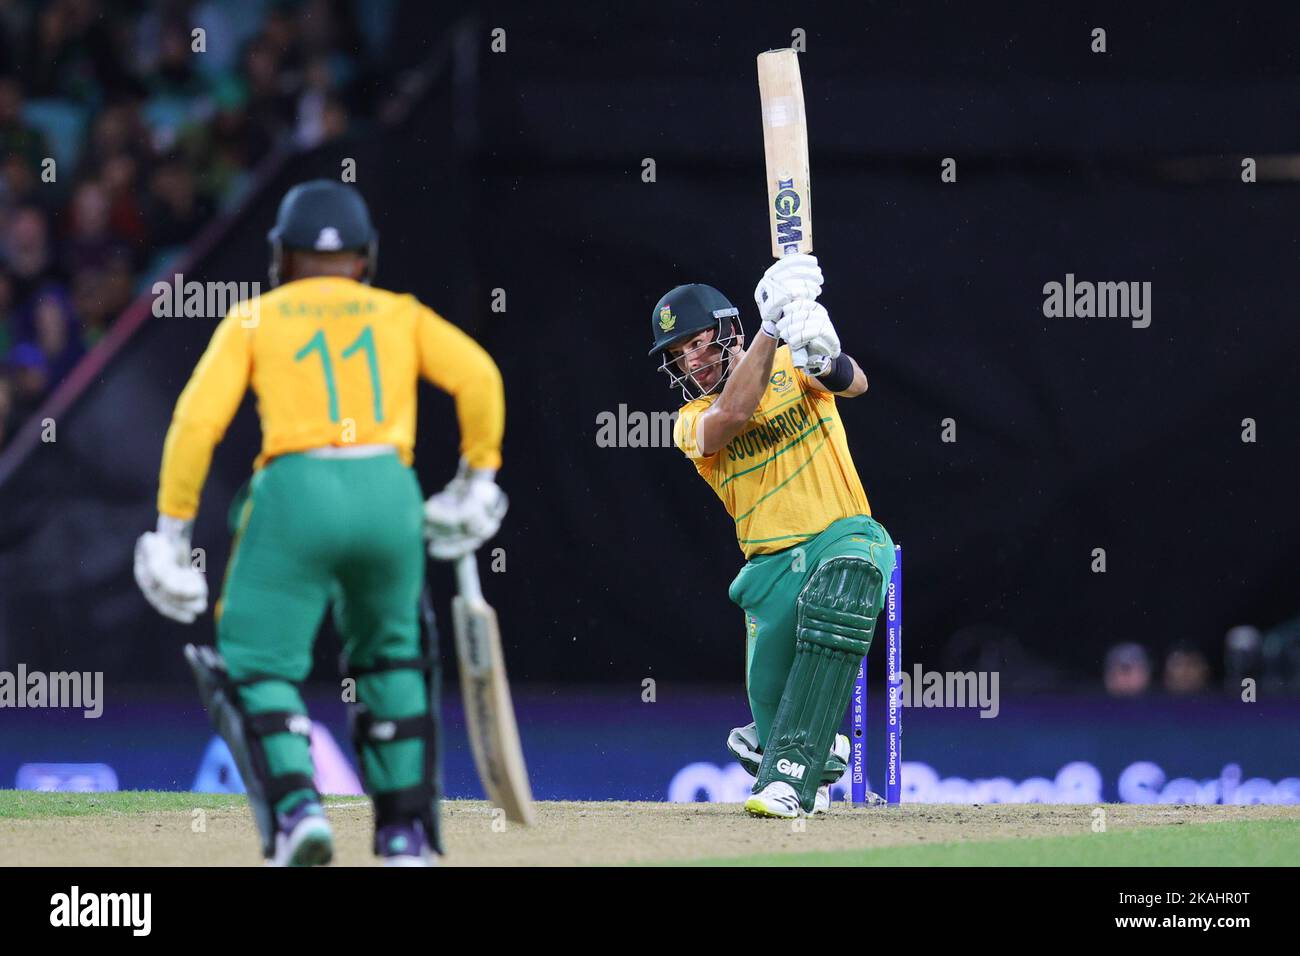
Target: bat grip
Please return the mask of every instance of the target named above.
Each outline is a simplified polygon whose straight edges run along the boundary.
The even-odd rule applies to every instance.
[[[794,366],[802,371],[807,369],[808,361],[808,356],[806,347],[792,350],[792,359]]]
[[[459,595],[468,600],[482,600],[482,595],[477,563],[476,552],[471,552],[457,559],[455,568]]]

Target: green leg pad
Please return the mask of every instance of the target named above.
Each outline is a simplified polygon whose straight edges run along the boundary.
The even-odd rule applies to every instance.
[[[797,624],[795,657],[772,727],[754,788],[756,793],[777,779],[788,783],[796,790],[805,811],[810,813],[834,736],[846,710],[859,663],[868,650],[884,592],[881,570],[865,558],[838,556],[818,565],[796,601]]]
[[[733,756],[748,774],[756,778],[759,773],[763,751],[757,740],[757,731],[753,723],[746,727],[735,729],[728,741],[728,748]],[[839,781],[848,770],[848,761],[836,754],[833,749],[829,753],[820,780],[820,785],[833,784]]]
[[[273,855],[276,830],[276,814],[305,799],[318,800],[309,750],[310,722],[295,685],[268,675],[232,681],[224,659],[210,646],[185,645],[184,654],[198,685],[199,693],[216,731],[225,741],[240,772],[261,840],[263,853],[268,859]],[[264,706],[251,707],[249,697]]]

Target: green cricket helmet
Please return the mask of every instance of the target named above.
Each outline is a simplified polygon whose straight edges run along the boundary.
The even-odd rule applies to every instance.
[[[678,286],[662,297],[656,305],[652,314],[653,345],[647,355],[661,357],[660,370],[669,376],[671,387],[679,387],[686,401],[721,390],[732,368],[733,348],[743,337],[743,329],[739,317],[739,310],[718,290],[706,284],[693,283]],[[719,346],[721,352],[717,360],[692,371],[683,371],[669,349],[709,330],[715,332],[713,340],[681,357],[686,360],[694,352]],[[721,366],[721,373],[712,387],[706,388],[694,378],[698,373],[717,366]]]
[[[284,249],[322,252],[354,251],[364,253],[367,263],[362,281],[369,283],[373,277],[377,262],[377,233],[373,227],[367,206],[359,191],[354,187],[335,180],[319,179],[297,184],[284,197],[279,207],[276,221],[268,236],[272,251],[270,271],[271,286],[276,286],[280,283],[282,258]]]

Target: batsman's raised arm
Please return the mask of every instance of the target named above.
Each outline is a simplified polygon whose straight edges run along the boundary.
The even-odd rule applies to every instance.
[[[868,381],[865,373],[854,359],[846,353],[842,353],[834,359],[830,368],[819,376],[805,375],[810,387],[818,391],[830,393],[842,398],[852,398],[860,396],[867,391]]]
[[[712,455],[733,439],[751,419],[767,387],[777,346],[777,339],[770,334],[760,333],[742,356],[718,398],[698,419],[695,438],[703,455]],[[699,354],[707,351],[714,334],[706,331],[682,346],[670,348],[669,352],[680,362],[695,363],[704,361]]]

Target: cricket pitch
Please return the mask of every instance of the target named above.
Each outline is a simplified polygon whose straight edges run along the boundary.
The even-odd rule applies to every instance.
[[[1080,805],[911,805],[857,809],[838,803],[829,814],[795,822],[749,818],[737,805],[636,802],[538,802],[536,827],[510,825],[484,801],[455,800],[444,803],[446,865],[531,866],[682,864],[763,865],[1292,865],[1300,855],[1300,806]],[[186,793],[45,794],[0,790],[0,866],[247,866],[261,864],[251,815],[241,796]],[[371,865],[371,809],[363,798],[332,798],[325,803],[336,837],[336,866]]]

